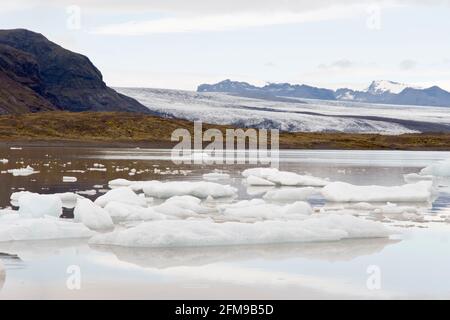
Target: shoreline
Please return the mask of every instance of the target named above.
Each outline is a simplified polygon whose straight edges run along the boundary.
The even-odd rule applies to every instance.
[[[83,112],[79,113],[61,112],[46,112],[15,115],[0,115],[0,146],[13,146],[19,144],[23,146],[59,147],[64,146],[76,147],[151,148],[170,149],[178,143],[170,140],[173,131],[180,128],[188,130],[193,137],[193,122],[187,120],[163,118],[155,116],[132,113],[106,112]],[[396,135],[389,135],[358,133],[321,132],[279,132],[280,149],[342,150],[400,150],[423,151],[450,151],[450,133],[419,133]],[[216,125],[203,123],[203,130],[214,128],[223,132],[227,129],[238,129],[232,126]],[[204,146],[209,145],[205,141]]]

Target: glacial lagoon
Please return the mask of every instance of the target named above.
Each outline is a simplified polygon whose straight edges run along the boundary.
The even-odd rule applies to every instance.
[[[249,299],[381,298],[450,298],[450,279],[448,272],[450,261],[450,179],[440,178],[435,181],[435,189],[431,201],[393,204],[372,203],[370,208],[347,203],[331,203],[319,193],[314,193],[307,199],[316,214],[352,214],[360,219],[380,223],[393,231],[388,237],[365,237],[332,241],[323,241],[206,246],[134,247],[95,244],[87,238],[73,239],[6,241],[0,242],[0,299],[22,298],[43,299],[57,298],[186,299]],[[242,171],[259,165],[176,165],[170,159],[170,150],[123,148],[34,147],[17,145],[13,147],[0,147],[0,159],[8,159],[0,164],[0,209],[17,209],[10,199],[12,193],[26,191],[43,194],[72,193],[94,200],[110,191],[109,181],[120,178],[135,181],[204,181],[204,175],[212,172],[224,174],[222,178],[213,182],[236,188],[236,196],[229,199],[202,199],[200,205],[209,208],[231,205],[239,201],[262,199],[267,192],[287,187],[246,185]],[[406,184],[404,175],[418,172],[425,167],[450,157],[450,152],[293,150],[281,150],[280,155],[280,170],[309,175],[329,181],[340,181],[358,185],[398,186]],[[127,229],[138,225],[139,221],[119,222],[116,227]],[[269,205],[284,206],[294,201],[277,201],[265,200]],[[64,208],[63,216],[70,220],[74,209],[69,205]],[[75,274],[79,279],[79,288],[70,286]],[[33,172],[14,171],[30,166]],[[165,200],[154,199],[153,205],[157,205]],[[213,213],[212,218],[220,221],[220,215]],[[411,209],[395,210],[399,207]]]

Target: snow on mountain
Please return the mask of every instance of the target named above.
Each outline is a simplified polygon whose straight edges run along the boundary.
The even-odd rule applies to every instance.
[[[448,108],[430,107],[379,105],[358,102],[336,101],[291,98],[284,100],[273,100],[272,98],[244,97],[228,93],[210,92],[198,92],[177,90],[138,88],[115,88],[121,93],[133,97],[146,106],[154,113],[163,116],[191,120],[199,120],[207,123],[227,125],[233,125],[239,127],[272,128],[294,132],[350,132],[365,133],[398,134],[425,131],[450,131],[450,118],[448,114]]]
[[[387,93],[399,94],[401,92],[405,89],[412,86],[404,84],[387,80],[376,80],[378,81],[373,81],[366,91],[369,93],[376,95]]]

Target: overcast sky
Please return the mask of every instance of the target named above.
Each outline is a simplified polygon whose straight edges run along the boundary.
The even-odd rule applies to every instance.
[[[51,40],[71,50],[87,55],[102,72],[107,83],[112,86],[136,86],[195,90],[198,84],[216,82],[228,78],[260,85],[270,82],[282,82],[301,83],[330,88],[347,87],[360,89],[367,87],[372,80],[385,79],[422,86],[438,85],[450,91],[450,1],[359,1],[347,0],[343,1],[321,0],[310,1],[270,0],[131,0],[125,1],[77,0],[0,0],[0,29],[25,28],[42,33]]]

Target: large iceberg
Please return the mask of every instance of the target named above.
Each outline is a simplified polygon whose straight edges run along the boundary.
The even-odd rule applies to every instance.
[[[323,196],[327,201],[338,202],[423,202],[430,201],[432,196],[432,189],[433,183],[430,181],[421,181],[416,183],[399,186],[378,186],[374,185],[368,186],[359,186],[341,182],[333,182],[324,187],[321,191]]]
[[[315,177],[308,175],[300,175],[296,173],[292,172],[284,171],[280,171],[275,168],[254,168],[250,169],[247,169],[242,172],[242,175],[247,178],[247,185],[270,185],[268,182],[278,185],[289,186],[310,186],[321,187],[327,185],[329,181],[321,178]]]
[[[171,220],[144,222],[134,227],[123,230],[117,230],[109,233],[96,235],[89,240],[90,244],[107,245],[113,245],[129,247],[184,247],[207,246],[282,243],[312,242],[317,241],[336,241],[341,239],[387,237],[393,232],[381,223],[347,215],[332,215],[313,215],[306,219],[298,221],[266,221],[251,223],[230,222],[218,223],[207,220]]]
[[[71,221],[48,216],[41,218],[25,218],[18,214],[14,213],[9,213],[7,214],[0,214],[0,241],[36,240],[64,239],[69,238],[84,238],[91,237],[94,233],[81,223],[76,223]]]

